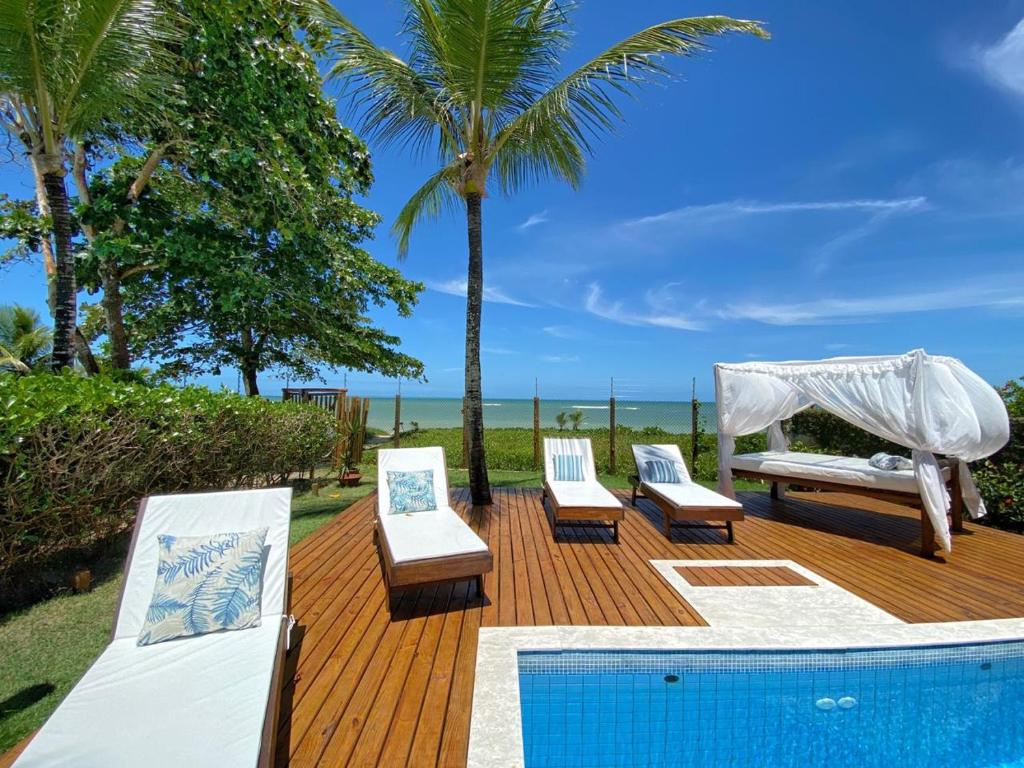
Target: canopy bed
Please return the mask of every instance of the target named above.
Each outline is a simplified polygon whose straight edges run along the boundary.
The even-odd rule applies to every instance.
[[[720,492],[734,498],[733,477],[743,477],[771,482],[773,496],[778,497],[780,485],[791,484],[864,495],[921,508],[923,554],[931,555],[939,548],[948,553],[952,551],[951,530],[959,529],[964,505],[972,518],[985,515],[985,508],[966,463],[988,457],[1007,444],[1010,423],[1001,397],[990,385],[954,358],[929,355],[919,349],[900,356],[846,357],[816,361],[721,363],[715,365]],[[912,469],[884,470],[869,465],[866,459],[791,452],[780,422],[813,405],[821,408],[852,424],[911,450]],[[735,437],[768,431],[768,452],[734,456]],[[948,457],[941,462],[935,454]]]

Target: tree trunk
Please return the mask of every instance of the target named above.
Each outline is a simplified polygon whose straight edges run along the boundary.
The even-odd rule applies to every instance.
[[[123,318],[122,299],[120,291],[120,278],[117,272],[116,265],[105,263],[101,265],[103,295],[102,302],[107,328],[107,333],[111,346],[111,364],[114,369],[129,369],[131,365],[131,360]]]
[[[241,333],[242,353],[239,363],[240,372],[243,380],[246,396],[251,397],[260,396],[257,380],[258,367],[257,363],[258,357],[255,353],[255,346],[252,331],[245,328]]]
[[[75,344],[78,360],[88,376],[99,375],[99,366],[93,354],[88,341],[85,337],[80,328],[76,326],[75,331]]]
[[[491,497],[485,457],[483,412],[480,355],[480,338],[483,286],[482,203],[481,194],[469,191],[466,195],[469,253],[467,289],[464,431],[468,434],[469,453],[468,463],[471,500],[474,505],[491,504]]]
[[[52,366],[55,371],[74,366],[75,346],[74,342],[77,316],[77,300],[74,255],[72,249],[72,225],[63,171],[58,160],[51,159],[42,172],[43,183],[50,209],[54,237],[56,269],[55,287],[54,338],[52,360]]]
[[[254,366],[243,362],[241,370],[246,396],[251,397],[256,397],[260,395],[257,380],[257,371]]]

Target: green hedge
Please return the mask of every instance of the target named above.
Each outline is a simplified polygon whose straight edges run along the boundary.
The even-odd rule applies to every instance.
[[[485,449],[488,468],[528,471],[534,469],[533,432],[531,428],[487,428],[485,432]],[[671,433],[658,428],[633,429],[619,426],[616,431],[617,473],[624,476],[635,471],[631,447],[632,443],[674,443],[680,446],[686,462],[690,463],[692,442],[690,434]],[[449,467],[464,467],[461,428],[427,428],[402,436],[401,447],[444,446]],[[586,437],[591,439],[598,472],[604,474],[609,473],[609,453],[610,433],[608,429],[587,429],[558,431],[554,429],[543,429],[541,435],[551,437]],[[717,479],[717,440],[714,434],[700,433],[697,466],[692,469],[695,479],[712,481]],[[739,438],[736,449],[741,452],[765,450],[765,436],[761,434]]]
[[[31,564],[60,553],[86,547],[132,526],[138,500],[149,494],[282,483],[291,472],[312,466],[328,456],[334,437],[333,418],[312,406],[247,398],[195,387],[148,386],[73,375],[40,374],[31,376],[0,375],[0,592],[16,571],[32,579]]]

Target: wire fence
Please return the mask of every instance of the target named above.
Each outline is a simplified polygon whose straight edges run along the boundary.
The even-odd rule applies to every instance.
[[[632,443],[674,443],[678,445],[695,475],[699,477],[713,471],[716,416],[714,403],[694,398],[674,401],[651,401],[611,397],[602,400],[584,399],[548,399],[535,397],[520,399],[484,400],[485,448],[489,470],[541,470],[543,437],[550,436],[591,438],[598,471],[604,474],[628,474],[635,471],[631,448]],[[462,429],[463,403],[457,399],[396,397],[390,398],[370,398],[368,447],[406,447],[437,445],[444,446],[449,467],[465,467],[467,450]]]

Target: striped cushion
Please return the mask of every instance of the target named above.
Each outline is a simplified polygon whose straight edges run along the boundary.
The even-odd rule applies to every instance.
[[[583,457],[579,455],[563,454],[555,454],[553,457],[554,475],[554,481],[564,481],[583,482],[584,478],[583,467]]]
[[[667,483],[676,484],[681,483],[681,479],[674,463],[667,460],[649,460],[645,462],[646,476],[646,481],[654,483]]]

